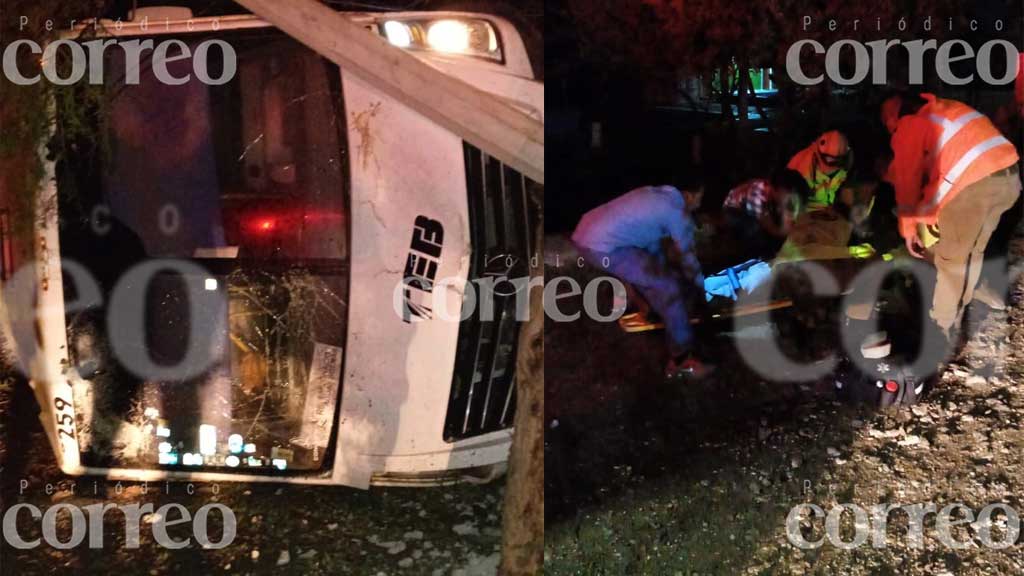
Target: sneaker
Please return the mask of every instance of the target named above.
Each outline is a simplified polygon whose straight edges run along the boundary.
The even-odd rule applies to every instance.
[[[691,354],[684,357],[679,357],[670,359],[665,371],[666,377],[670,379],[684,379],[700,380],[706,377],[714,371],[714,366],[703,362],[695,356]]]

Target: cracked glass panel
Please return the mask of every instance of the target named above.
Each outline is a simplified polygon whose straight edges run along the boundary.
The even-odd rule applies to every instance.
[[[58,162],[62,257],[82,263],[100,284],[103,304],[67,312],[68,340],[79,442],[84,465],[231,470],[269,474],[327,469],[333,450],[332,434],[339,397],[347,310],[349,228],[344,130],[338,69],[301,45],[277,33],[261,31],[226,36],[238,56],[235,76],[223,85],[204,85],[193,71],[191,58],[168,63],[169,75],[190,80],[172,87],[158,81],[145,51],[137,85],[109,75],[102,104],[91,116],[96,142],[82,142],[78,154]],[[190,363],[203,369],[178,376],[141,371],[128,358],[135,354],[163,369]],[[209,77],[219,78],[225,67],[222,50],[209,49]],[[188,264],[155,267],[141,280],[124,281],[129,272],[156,261]],[[125,71],[123,50],[107,50],[106,72]],[[126,290],[142,302],[140,320],[116,299]],[[67,303],[77,299],[77,287],[65,277]],[[192,51],[207,37],[187,36],[180,38]],[[136,339],[119,337],[114,332],[131,334],[140,325]]]

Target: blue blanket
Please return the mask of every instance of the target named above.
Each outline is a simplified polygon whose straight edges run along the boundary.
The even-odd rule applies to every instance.
[[[738,299],[741,292],[750,293],[767,280],[771,274],[771,268],[768,263],[760,260],[752,259],[739,265],[728,268],[714,275],[706,276],[704,284],[707,301],[711,301],[714,296],[726,297],[734,301]]]

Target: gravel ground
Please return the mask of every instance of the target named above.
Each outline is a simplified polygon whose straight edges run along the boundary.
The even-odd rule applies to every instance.
[[[615,327],[589,322],[549,324],[547,335],[547,506],[546,570],[547,574],[837,574],[968,575],[1024,573],[1024,558],[1019,543],[1001,551],[980,545],[983,532],[990,529],[992,541],[1003,542],[1005,519],[995,514],[991,528],[981,524],[953,526],[951,532],[966,548],[957,550],[940,543],[934,514],[925,516],[923,544],[917,548],[908,536],[908,516],[893,511],[877,549],[871,542],[847,551],[827,541],[818,549],[802,550],[791,544],[785,529],[788,512],[798,504],[814,503],[827,512],[838,504],[875,505],[964,504],[976,514],[991,503],[1005,503],[1018,512],[1024,510],[1022,468],[1024,391],[1024,287],[1018,282],[1012,291],[1009,311],[988,313],[972,308],[972,337],[961,355],[947,368],[932,394],[918,407],[878,413],[838,403],[827,385],[766,384],[722,349],[717,374],[704,384],[668,385],[659,376],[663,351],[659,334],[624,335]],[[803,519],[800,532],[811,542],[821,537],[824,521]],[[549,262],[548,273],[565,273],[585,279],[587,273]],[[840,523],[843,540],[853,541],[852,512]],[[1024,244],[1018,238],[1011,252],[1019,262]]]
[[[124,519],[115,509],[104,514],[102,549],[89,549],[88,541],[70,550],[55,549],[44,541],[34,549],[18,550],[7,544],[0,548],[0,574],[39,575],[60,572],[99,574],[303,574],[434,575],[489,576],[495,574],[499,559],[503,480],[482,486],[464,485],[438,488],[357,490],[340,487],[303,487],[235,483],[195,484],[192,495],[186,483],[115,483],[96,478],[68,478],[60,473],[34,413],[31,398],[14,394],[20,383],[6,378],[0,390],[0,454],[0,494],[4,511],[19,503],[32,504],[43,511],[62,502],[83,508],[96,503],[125,505],[153,503],[155,510],[168,503],[180,503],[193,514],[205,505],[218,502],[229,507],[237,518],[237,532],[232,544],[220,549],[203,549],[193,538],[184,550],[167,550],[157,543],[151,530],[157,514],[143,516],[138,549],[126,548]],[[27,542],[42,536],[40,523],[23,510],[18,517],[19,533]],[[58,515],[57,536],[67,542],[72,536],[69,514]],[[192,537],[192,523],[168,527],[168,534],[179,541]],[[210,516],[209,540],[216,543],[224,533],[217,512]],[[177,519],[176,512],[169,512],[168,521]]]

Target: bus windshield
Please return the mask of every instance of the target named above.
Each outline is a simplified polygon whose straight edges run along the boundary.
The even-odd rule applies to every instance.
[[[339,69],[300,44],[272,31],[239,32],[229,41],[236,53],[236,74],[224,84],[204,84],[192,71],[191,58],[168,62],[170,76],[190,79],[176,86],[159,81],[144,53],[136,84],[126,82],[123,50],[107,49],[102,94],[75,96],[95,102],[84,128],[59,117],[58,136],[72,141],[75,153],[57,161],[61,257],[83,265],[101,288],[103,304],[82,310],[69,306],[66,317],[79,445],[84,465],[107,467],[214,468],[276,474],[327,467],[340,385],[346,317],[349,230],[344,122]],[[117,296],[134,290],[143,303],[141,321],[121,313]],[[224,70],[223,54],[210,50],[210,78]],[[112,334],[135,322],[143,327],[135,341]],[[75,300],[77,287],[65,276],[66,301]],[[191,49],[205,38],[185,36],[179,39]]]

